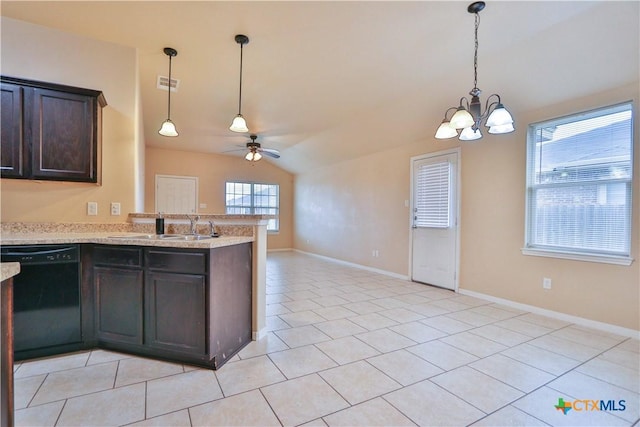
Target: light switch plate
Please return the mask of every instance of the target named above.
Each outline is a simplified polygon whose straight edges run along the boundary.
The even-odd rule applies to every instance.
[[[98,206],[97,202],[88,202],[87,205],[87,215],[90,216],[97,216],[98,214]]]
[[[119,216],[121,213],[121,204],[118,202],[112,202],[110,208],[111,206],[111,215],[114,216]]]

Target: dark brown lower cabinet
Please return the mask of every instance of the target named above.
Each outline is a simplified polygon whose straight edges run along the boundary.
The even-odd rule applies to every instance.
[[[96,337],[99,341],[122,343],[143,344],[143,269],[125,269],[120,267],[96,266],[94,270],[96,309]]]
[[[210,307],[209,314],[210,331],[209,352],[215,368],[221,365],[235,355],[237,351],[251,341],[252,333],[252,248],[250,243],[211,249],[210,260],[212,273],[210,277],[209,294]]]
[[[190,353],[196,355],[206,355],[206,284],[205,275],[199,275],[153,272],[149,272],[146,279],[146,306],[145,329],[146,345],[159,349]]]
[[[217,369],[251,341],[252,313],[252,262],[251,243],[210,249],[193,249],[98,245],[92,246],[96,344],[100,347],[169,360],[194,364]]]

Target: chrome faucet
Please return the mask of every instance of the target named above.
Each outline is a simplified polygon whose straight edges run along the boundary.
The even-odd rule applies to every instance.
[[[188,215],[186,215],[190,222],[190,234],[194,235],[197,234],[196,231],[197,223],[200,219],[199,215],[191,216],[187,214]]]
[[[210,234],[212,237],[215,233],[215,227],[213,221],[209,220],[211,221],[208,221],[210,228]]]

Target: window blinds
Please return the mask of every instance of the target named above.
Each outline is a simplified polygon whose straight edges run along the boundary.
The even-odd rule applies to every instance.
[[[450,205],[451,165],[449,161],[441,162],[420,165],[416,173],[416,185],[414,221],[414,227],[420,227],[446,228],[450,227]]]
[[[629,256],[630,251],[632,191],[632,105],[628,103],[533,125],[529,127],[527,188],[528,201],[527,247],[571,252]]]

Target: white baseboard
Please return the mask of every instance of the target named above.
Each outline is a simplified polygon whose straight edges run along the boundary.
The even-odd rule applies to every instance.
[[[482,299],[532,313],[538,314],[606,332],[636,339],[640,339],[640,331],[576,316],[521,303],[465,289],[459,288],[458,293]],[[408,276],[349,262],[297,249],[290,249],[293,251],[322,259],[340,264],[373,272],[403,280],[411,280]],[[286,251],[284,250],[274,250],[277,251]]]
[[[309,252],[307,252],[297,249],[293,249],[293,251],[308,255],[319,258],[329,261],[344,265],[380,274],[402,280],[409,280],[409,276],[403,275],[397,273],[391,272],[384,270],[358,264],[345,261],[338,259],[325,256]]]
[[[259,340],[263,338],[267,335],[268,332],[266,327],[265,327],[259,331],[252,331],[252,340],[255,341]]]
[[[458,293],[490,301],[521,310],[530,312],[588,327],[606,332],[637,339],[640,339],[640,331],[588,319],[563,313],[526,304],[518,303],[513,301],[492,296],[477,292],[459,288]]]
[[[268,249],[267,252],[282,252],[293,251],[293,249],[291,248],[277,248],[275,249]]]

